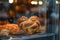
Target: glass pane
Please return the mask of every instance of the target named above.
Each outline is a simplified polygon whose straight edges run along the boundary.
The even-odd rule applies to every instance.
[[[54,36],[53,35],[58,32],[58,26],[57,22],[58,24],[59,14],[59,6],[57,1],[57,5],[56,2],[56,0],[0,0],[0,35],[2,38],[6,36],[6,39],[8,36],[8,40],[10,38],[18,38],[25,39],[26,36],[26,40],[28,38],[43,37],[46,37],[49,36],[47,37],[52,39],[52,37],[48,37],[50,36]]]

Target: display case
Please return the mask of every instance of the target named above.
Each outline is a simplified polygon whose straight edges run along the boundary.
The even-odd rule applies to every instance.
[[[54,14],[55,12],[56,14],[56,1],[54,0],[48,0],[50,1],[44,0],[21,0],[23,1],[19,0],[15,0],[13,1],[14,0],[8,2],[7,0],[4,4],[3,2],[3,4],[6,5],[5,3],[7,3],[8,4],[7,7],[5,5],[3,10],[2,8],[3,13],[4,14],[0,13],[1,14],[0,21],[0,39],[3,40],[59,40],[56,38],[58,34],[58,26],[57,22],[58,18],[57,16],[57,20]]]

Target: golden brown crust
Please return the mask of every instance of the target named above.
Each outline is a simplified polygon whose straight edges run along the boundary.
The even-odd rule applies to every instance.
[[[21,29],[28,34],[33,34],[39,32],[40,32],[40,28],[41,24],[40,26],[40,21],[39,17],[35,16],[31,16],[29,19],[22,21],[20,21],[20,24],[19,24]],[[19,19],[21,20],[23,18],[24,18],[24,16]],[[25,19],[26,19],[26,18],[25,17]]]
[[[19,18],[18,19],[17,23],[20,24],[20,23],[25,21],[29,19],[28,18],[24,16],[23,16]]]
[[[36,22],[39,26],[40,24],[40,18],[36,16],[32,16],[28,19],[31,20],[32,22]]]
[[[40,18],[36,16],[31,16],[29,19],[29,20],[36,21],[36,20],[40,21]]]
[[[1,29],[7,29],[11,32],[10,33],[14,34],[18,33],[20,29],[17,24],[7,24],[2,26],[5,27]]]
[[[40,29],[39,29],[41,25],[40,26],[40,21],[36,19],[40,19],[36,16],[33,16],[27,20],[23,22],[22,23],[22,27],[24,31],[28,34],[33,34],[37,32],[40,32]]]

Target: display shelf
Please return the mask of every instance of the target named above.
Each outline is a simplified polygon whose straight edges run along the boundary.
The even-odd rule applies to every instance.
[[[34,35],[28,36],[24,36],[21,38],[16,37],[18,38],[10,38],[10,39],[11,40],[25,40],[37,38],[46,37],[55,36],[55,33],[45,33],[47,34],[42,34]],[[9,40],[9,39],[5,39],[4,38],[1,40]]]
[[[21,38],[23,39],[30,39],[34,38],[45,37],[56,35],[53,33],[48,33],[46,34],[39,35],[35,35],[24,37]]]

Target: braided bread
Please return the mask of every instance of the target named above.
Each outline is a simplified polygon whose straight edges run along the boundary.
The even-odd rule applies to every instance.
[[[8,29],[9,30],[11,34],[17,34],[18,33],[20,29],[17,24],[7,24],[2,26],[4,27],[1,29]]]
[[[21,23],[22,28],[25,32],[29,34],[33,34],[37,32],[40,32],[40,21],[36,19],[40,19],[39,18],[35,16],[34,18],[34,16],[25,21]]]

